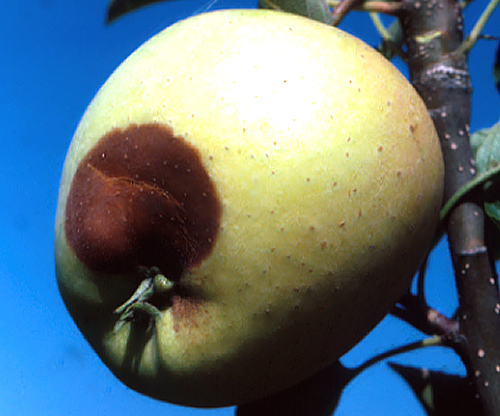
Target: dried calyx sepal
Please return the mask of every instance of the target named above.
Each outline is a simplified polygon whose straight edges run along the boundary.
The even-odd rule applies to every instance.
[[[136,290],[131,297],[114,311],[115,314],[119,314],[120,316],[114,327],[114,333],[118,332],[126,323],[140,318],[141,315],[145,315],[148,320],[148,327],[161,317],[160,309],[149,301],[157,296],[167,298],[174,287],[175,283],[162,274],[159,268],[153,267],[148,269],[142,267],[139,273],[145,277],[141,282]]]

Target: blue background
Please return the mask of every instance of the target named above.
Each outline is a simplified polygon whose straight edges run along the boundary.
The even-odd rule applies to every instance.
[[[175,415],[233,415],[234,408],[206,410],[184,408],[155,401],[131,391],[115,379],[89,347],[69,317],[59,296],[54,273],[53,250],[53,227],[59,178],[65,154],[78,121],[91,99],[116,66],[144,41],[171,23],[207,8],[254,7],[253,1],[193,0],[158,4],[124,17],[109,27],[104,26],[106,2],[102,0],[69,1],[57,0],[2,1],[0,16],[0,278],[1,286],[0,323],[0,415],[7,415]],[[410,390],[383,362],[367,370],[345,389],[336,415],[424,415],[423,411]],[[492,68],[496,42],[483,40],[471,53],[471,70],[475,91],[471,127],[473,131],[494,124],[500,116],[500,98],[493,86]],[[422,338],[417,331],[389,316],[364,340],[342,359],[347,366],[357,365],[378,352]],[[442,243],[431,257],[427,291],[430,304],[451,315],[456,307],[453,278],[446,243]],[[463,374],[463,367],[454,354],[442,348],[430,348],[418,352],[394,357],[390,361]],[[341,27],[375,45],[378,39],[367,15],[355,13],[345,20]],[[466,14],[466,29],[470,29],[487,1],[475,1]],[[487,26],[485,33],[500,35],[500,9]]]

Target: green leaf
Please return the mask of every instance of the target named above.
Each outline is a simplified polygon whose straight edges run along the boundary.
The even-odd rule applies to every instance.
[[[259,8],[279,10],[303,16],[331,25],[333,24],[333,18],[326,0],[259,0]]]
[[[340,398],[343,390],[356,374],[355,371],[343,367],[340,362],[336,362],[322,371],[308,379],[288,389],[267,398],[254,402],[243,405],[239,405],[236,412],[236,416],[274,416],[278,415],[295,416],[313,415],[316,416],[329,416],[333,414]]]
[[[106,16],[106,24],[110,24],[117,19],[130,12],[143,7],[166,0],[111,0],[108,5]]]
[[[481,130],[475,133],[471,137],[471,145],[474,157],[475,158],[479,176],[500,170],[500,120],[497,124],[490,128]],[[490,180],[485,182],[483,186],[484,194],[484,206],[487,217],[487,224],[486,229],[489,248],[496,260],[500,259],[500,175],[495,175]]]
[[[404,379],[412,389],[424,408],[430,416],[480,415],[484,414],[480,405],[480,401],[475,399],[473,390],[470,386],[468,380],[464,377],[423,369],[404,366],[392,363],[387,364]]]
[[[480,130],[471,136],[471,146],[477,166],[479,174],[483,173],[500,165],[500,122],[490,128]]]
[[[498,169],[500,165],[500,122],[490,128],[481,130],[471,136],[471,145],[479,175]],[[500,193],[498,192],[500,188],[499,177],[495,180],[488,181],[484,184],[485,198],[486,198],[485,207],[485,211],[500,231]]]

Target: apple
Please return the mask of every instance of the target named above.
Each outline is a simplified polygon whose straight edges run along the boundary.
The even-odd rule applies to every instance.
[[[435,233],[442,196],[443,160],[434,126],[421,99],[403,76],[377,52],[349,34],[306,18],[269,10],[227,10],[198,15],[179,22],[149,40],[117,68],[89,105],[74,135],[62,173],[55,229],[55,253],[58,284],[65,304],[84,336],[111,371],[130,388],[160,400],[186,405],[204,407],[241,404],[279,392],[324,369],[352,347],[382,319],[408,287]]]

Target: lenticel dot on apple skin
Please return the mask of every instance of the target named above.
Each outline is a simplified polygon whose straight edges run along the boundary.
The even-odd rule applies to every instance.
[[[71,185],[66,208],[65,231],[70,246],[78,258],[92,270],[110,273],[132,272],[142,266],[157,267],[172,280],[178,280],[185,269],[198,265],[210,254],[218,233],[222,208],[214,186],[202,163],[198,151],[179,137],[174,136],[172,129],[163,125],[151,123],[142,125],[131,125],[125,129],[112,130],[102,137],[79,165]]]

